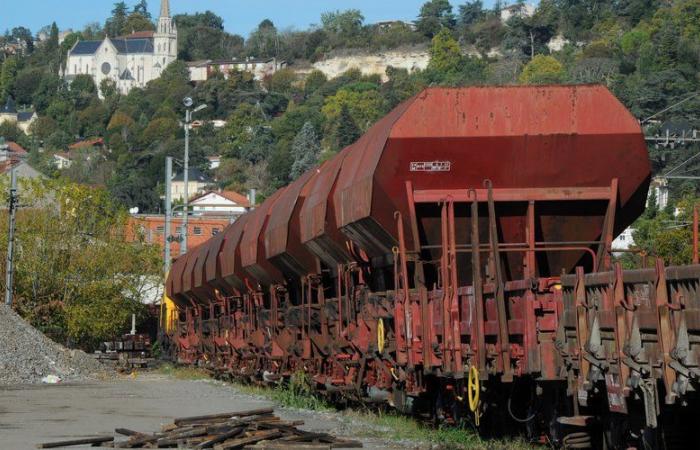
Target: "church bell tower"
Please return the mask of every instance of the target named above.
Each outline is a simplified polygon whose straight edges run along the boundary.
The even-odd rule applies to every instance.
[[[160,15],[158,21],[156,30],[154,34],[154,54],[155,56],[154,67],[161,71],[171,63],[177,59],[177,30],[176,25],[170,14],[170,9],[169,0],[161,0]]]

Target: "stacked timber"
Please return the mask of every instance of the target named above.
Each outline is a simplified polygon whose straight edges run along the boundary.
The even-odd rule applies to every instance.
[[[264,408],[245,411],[179,418],[174,420],[173,424],[164,425],[159,432],[147,433],[121,428],[114,429],[116,435],[127,437],[118,441],[112,436],[90,437],[68,441],[39,444],[37,448],[57,448],[88,444],[109,448],[164,448],[225,450],[244,449],[269,450],[316,450],[342,448],[362,448],[362,443],[356,441],[342,440],[325,433],[317,433],[301,430],[297,427],[303,425],[302,421],[284,421],[274,414],[272,408]]]

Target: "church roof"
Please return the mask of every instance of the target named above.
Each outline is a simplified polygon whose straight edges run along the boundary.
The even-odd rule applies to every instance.
[[[149,38],[112,38],[111,41],[119,54],[148,53],[154,53],[153,39]],[[98,49],[103,41],[79,41],[71,51],[71,55],[93,55]]]
[[[153,45],[153,41],[150,39],[113,39],[112,42],[117,49],[118,53],[153,53],[154,49]]]
[[[103,41],[79,41],[74,47],[71,51],[71,55],[90,55],[95,53]]]
[[[119,36],[115,39],[144,39],[153,38],[154,34],[154,31],[139,31],[137,32],[132,32],[131,34]]]

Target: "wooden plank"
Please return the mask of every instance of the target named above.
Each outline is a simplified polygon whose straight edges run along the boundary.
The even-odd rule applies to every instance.
[[[89,437],[71,440],[61,441],[46,443],[38,444],[36,447],[40,449],[65,447],[83,445],[95,444],[99,444],[115,440],[113,436],[98,436],[96,437]]]
[[[194,422],[209,421],[209,420],[226,419],[237,417],[243,417],[260,415],[273,414],[273,408],[258,408],[260,409],[255,409],[243,411],[223,413],[207,415],[177,418],[173,421],[177,425]]]
[[[282,434],[278,431],[274,430],[268,430],[270,431],[265,431],[252,436],[230,440],[218,445],[213,448],[216,450],[228,450],[241,449],[249,445],[254,444],[258,442],[279,437]]]
[[[123,428],[116,428],[114,433],[126,436],[145,435],[145,433],[142,433],[135,431]]]
[[[205,441],[196,446],[196,449],[203,449],[212,448],[216,444],[223,442],[232,438],[236,437],[244,431],[244,427],[239,427],[213,438]]]

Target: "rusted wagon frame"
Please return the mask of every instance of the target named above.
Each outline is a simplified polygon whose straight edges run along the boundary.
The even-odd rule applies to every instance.
[[[618,263],[612,271],[586,274],[579,270],[576,275],[562,276],[564,307],[558,341],[564,357],[573,362],[572,369],[579,380],[577,398],[584,406],[595,381],[604,381],[611,411],[627,413],[627,399],[633,390],[640,388],[646,403],[648,426],[656,426],[655,419],[658,409],[655,380],[660,380],[664,388],[664,400],[666,404],[673,404],[697,388],[697,382],[700,377],[700,265],[665,267],[659,258],[655,268],[623,271]]]

